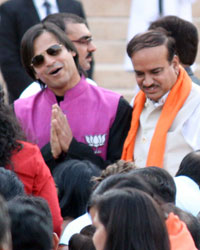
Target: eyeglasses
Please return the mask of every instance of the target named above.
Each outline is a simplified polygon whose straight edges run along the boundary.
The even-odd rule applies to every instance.
[[[62,47],[64,45],[60,44],[56,44],[54,45],[53,45],[46,50],[41,54],[34,56],[31,61],[31,66],[36,67],[37,67],[41,66],[44,62],[45,58],[44,60],[44,54],[46,53],[51,56],[56,56],[61,53]]]
[[[88,45],[92,42],[93,38],[91,37],[83,37],[77,40],[71,40],[71,42],[75,42],[83,45]]]

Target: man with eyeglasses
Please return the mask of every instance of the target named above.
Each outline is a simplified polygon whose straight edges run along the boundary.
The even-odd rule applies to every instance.
[[[7,86],[9,96],[9,100],[11,103],[20,96],[21,92],[32,82],[32,79],[28,76],[24,70],[20,60],[20,44],[23,34],[32,26],[38,23],[47,16],[48,13],[55,13],[62,12],[73,13],[85,19],[85,14],[82,3],[77,0],[14,0],[6,1],[0,5],[0,15],[1,19],[0,26],[0,65],[3,76]],[[49,8],[47,11],[47,7]]]
[[[48,22],[56,24],[59,28],[63,30],[71,41],[72,41],[78,52],[79,56],[79,61],[80,65],[84,71],[86,71],[90,70],[91,66],[92,58],[92,54],[96,51],[96,47],[93,42],[92,39],[92,35],[88,28],[87,22],[82,18],[74,14],[68,13],[56,13],[48,16],[42,21],[43,23]],[[34,94],[35,94],[41,90],[40,85],[36,82],[34,82],[26,88],[22,93],[19,98],[25,98]],[[87,80],[90,84],[97,85],[92,79],[88,78],[87,79]]]
[[[130,126],[131,114],[132,109],[126,100],[118,94],[108,90],[89,84],[85,78],[78,61],[78,54],[75,47],[63,31],[53,24],[48,22],[45,22],[34,26],[26,32],[22,40],[21,48],[23,64],[27,72],[34,80],[38,80],[43,87],[42,91],[30,97],[16,100],[14,104],[15,113],[21,124],[23,129],[27,136],[28,140],[37,143],[41,150],[48,166],[53,170],[57,163],[61,161],[70,159],[89,160],[98,165],[99,167],[104,168],[109,164],[119,159],[122,151],[122,146]]]

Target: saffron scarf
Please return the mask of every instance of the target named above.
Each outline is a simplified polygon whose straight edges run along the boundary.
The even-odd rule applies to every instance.
[[[163,107],[158,121],[156,125],[150,146],[147,159],[146,166],[152,166],[163,167],[163,160],[164,156],[167,133],[171,126],[177,114],[183,105],[185,101],[190,93],[192,85],[191,80],[186,72],[181,66],[178,78],[176,82],[169,93],[169,94]],[[140,121],[140,116],[142,112],[146,99],[145,93],[141,91],[137,95],[135,99],[132,115],[131,127],[129,131],[128,135],[125,141],[122,154],[122,159],[128,161],[133,161],[133,155],[136,137],[139,126]]]

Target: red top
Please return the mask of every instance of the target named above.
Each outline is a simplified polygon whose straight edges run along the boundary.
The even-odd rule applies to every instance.
[[[43,197],[48,203],[52,214],[53,220],[54,231],[60,236],[61,232],[61,228],[63,220],[61,214],[55,183],[49,169],[45,163],[42,156],[40,151],[37,145],[34,145],[28,142],[20,141],[23,145],[23,149],[12,155],[11,160],[14,166],[14,171],[23,183],[25,188],[26,193],[31,195]],[[12,167],[9,166],[8,168],[12,170]]]

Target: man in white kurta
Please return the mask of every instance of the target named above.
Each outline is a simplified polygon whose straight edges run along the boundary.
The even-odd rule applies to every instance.
[[[185,155],[192,151],[200,148],[200,87],[192,83],[185,70],[180,65],[177,57],[175,53],[174,41],[169,37],[159,31],[149,31],[137,36],[132,39],[127,46],[127,50],[133,64],[138,85],[141,90],[135,98],[132,119],[132,124],[125,142],[122,157],[125,160],[134,160],[137,167],[153,166],[162,167],[167,170],[170,174],[174,176],[178,169],[180,163]],[[138,111],[138,106],[142,108]]]

